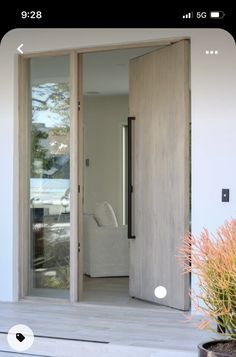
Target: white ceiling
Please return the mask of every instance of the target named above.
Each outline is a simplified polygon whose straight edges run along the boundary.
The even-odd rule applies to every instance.
[[[85,95],[113,95],[128,94],[129,88],[129,60],[154,50],[161,47],[154,47],[116,50],[85,54],[83,57],[83,90]]]
[[[115,95],[128,94],[129,88],[129,60],[131,59],[152,51],[155,49],[159,49],[164,46],[116,50],[83,54],[83,91],[85,95]],[[31,58],[31,76],[32,84],[39,84],[57,82],[68,82],[69,78],[69,56],[63,56]]]

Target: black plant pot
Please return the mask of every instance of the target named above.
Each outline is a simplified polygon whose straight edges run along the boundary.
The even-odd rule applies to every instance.
[[[198,356],[201,357],[236,357],[236,351],[230,354],[226,352],[214,352],[210,350],[210,347],[220,343],[225,344],[232,342],[232,340],[214,340],[216,341],[212,341],[208,342],[198,345]]]

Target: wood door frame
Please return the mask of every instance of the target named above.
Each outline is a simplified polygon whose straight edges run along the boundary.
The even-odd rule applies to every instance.
[[[83,157],[83,143],[81,141],[83,137],[81,133],[83,127],[82,120],[82,116],[79,116],[78,105],[78,100],[81,96],[78,83],[79,74],[82,70],[81,62],[78,54],[76,50],[69,50],[67,51],[55,51],[48,53],[37,53],[37,56],[23,55],[18,55],[18,81],[19,85],[18,90],[19,106],[18,117],[19,115],[18,130],[18,146],[17,187],[18,218],[17,227],[19,244],[18,255],[18,296],[16,296],[16,300],[29,297],[28,289],[29,279],[29,274],[28,270],[29,256],[28,242],[30,232],[29,201],[29,195],[30,191],[29,182],[30,168],[29,170],[30,133],[28,121],[29,117],[29,88],[28,84],[29,76],[29,59],[35,57],[45,57],[67,55],[69,56],[70,69],[69,82],[71,94],[70,106],[70,202],[71,214],[70,221],[71,225],[70,246],[70,301],[75,302],[79,300],[78,291],[83,289],[78,287],[79,283],[77,278],[78,274],[78,267],[83,265],[78,252],[79,236],[82,237],[82,215],[78,213],[83,210],[79,208],[82,204],[82,196],[78,191],[78,186],[83,186],[81,170]],[[62,299],[43,298],[39,298],[45,300],[60,300]],[[76,150],[71,148],[77,148]]]
[[[71,147],[75,145],[78,149],[79,155],[71,151],[71,163],[70,167],[71,179],[71,207],[71,229],[72,229],[70,241],[70,302],[77,302],[82,300],[83,290],[83,253],[78,255],[78,249],[83,252],[83,149],[83,101],[82,54],[126,49],[130,49],[160,46],[167,46],[184,39],[190,40],[191,38],[184,36],[165,39],[150,41],[142,41],[126,43],[76,48],[64,50],[36,52],[30,52],[22,55],[18,55],[18,102],[20,103],[18,111],[18,133],[17,137],[18,143],[18,152],[15,184],[16,186],[16,202],[18,209],[16,212],[17,219],[15,221],[16,225],[15,232],[15,239],[18,252],[15,255],[17,261],[16,265],[16,279],[14,279],[17,285],[15,296],[15,300],[28,297],[27,293],[28,289],[28,271],[27,264],[24,260],[26,253],[26,249],[24,236],[28,234],[29,218],[25,213],[29,204],[29,187],[27,187],[24,168],[27,168],[27,153],[29,140],[27,138],[28,132],[26,123],[28,100],[27,86],[28,74],[27,63],[30,58],[66,55],[70,55],[70,83],[72,96],[70,112],[71,112],[71,129],[70,133]],[[62,299],[47,298],[38,298],[36,299],[49,300],[58,300],[62,301]],[[80,186],[80,194],[77,201],[74,199],[78,193],[78,186]],[[80,103],[80,110],[78,113],[78,100]],[[77,222],[79,222],[79,226],[75,227]]]

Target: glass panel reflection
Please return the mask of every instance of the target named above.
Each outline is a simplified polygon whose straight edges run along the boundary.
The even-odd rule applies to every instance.
[[[70,152],[69,144],[70,126],[70,101],[69,78],[69,56],[56,57],[34,58],[30,60],[30,72],[31,104],[32,113],[31,122],[31,146],[30,209],[31,220],[30,243],[30,264],[29,289],[30,295],[64,298],[69,298],[69,278],[70,262],[69,258],[70,226]]]

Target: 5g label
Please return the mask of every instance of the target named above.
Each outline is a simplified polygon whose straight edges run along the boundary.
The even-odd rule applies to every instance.
[[[196,17],[199,18],[206,18],[207,17],[207,13],[205,12],[197,12]]]

